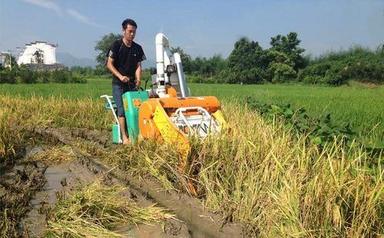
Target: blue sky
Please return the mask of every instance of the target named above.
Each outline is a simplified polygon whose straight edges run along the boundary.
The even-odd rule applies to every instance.
[[[359,45],[373,49],[384,43],[384,0],[240,0],[162,0],[104,0],[0,0],[0,51],[10,50],[15,52],[16,48],[32,41],[39,40],[47,41],[51,43],[58,43],[59,47],[57,51],[69,53],[77,57],[94,58],[96,54],[94,47],[96,43],[102,36],[111,32],[119,33],[122,20],[128,17],[135,19],[139,26],[136,41],[142,45],[148,58],[154,59],[154,38],[157,32],[164,32],[170,39],[172,46],[179,46],[194,57],[199,56],[209,57],[219,53],[226,58],[233,48],[234,42],[243,36],[259,42],[264,48],[269,47],[270,37],[280,34],[286,34],[292,31],[296,31],[302,41],[301,46],[306,49],[306,54],[318,55],[331,50],[346,49],[354,45]]]

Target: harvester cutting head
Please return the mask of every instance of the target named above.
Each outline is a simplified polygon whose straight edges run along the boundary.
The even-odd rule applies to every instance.
[[[139,138],[160,140],[175,146],[182,156],[179,169],[185,170],[187,156],[190,150],[189,138],[193,136],[199,138],[203,139],[210,135],[218,135],[226,123],[220,110],[220,104],[217,98],[213,96],[195,97],[190,97],[182,65],[180,55],[177,53],[172,54],[169,47],[169,42],[167,38],[164,34],[160,33],[156,37],[156,74],[154,75],[151,89],[147,91],[140,91],[128,92],[123,95],[123,101],[128,133],[131,141],[136,142]],[[118,122],[115,115],[116,123],[118,126]],[[103,97],[108,98],[105,94]],[[112,102],[108,101],[111,106]]]

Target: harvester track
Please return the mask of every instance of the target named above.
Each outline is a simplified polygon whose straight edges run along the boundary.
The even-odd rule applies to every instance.
[[[94,173],[104,173],[108,174],[113,178],[125,184],[136,193],[143,195],[148,199],[175,213],[176,217],[187,224],[191,237],[244,237],[241,225],[233,223],[228,223],[218,214],[214,214],[204,209],[201,203],[201,201],[186,194],[176,192],[176,191],[165,190],[158,182],[153,179],[140,179],[129,175],[123,171],[116,167],[112,168],[102,163],[99,159],[88,155],[77,149],[73,142],[75,141],[73,135],[78,136],[90,134],[85,132],[78,135],[78,128],[74,134],[70,132],[71,130],[52,128],[34,128],[30,131],[46,138],[52,139],[71,147],[80,163],[92,169]],[[105,140],[100,141],[96,141],[100,149],[105,149]]]

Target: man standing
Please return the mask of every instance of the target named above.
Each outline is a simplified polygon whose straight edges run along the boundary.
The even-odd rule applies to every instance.
[[[116,104],[119,123],[122,136],[123,144],[128,144],[129,140],[126,129],[124,109],[122,99],[123,94],[128,91],[136,91],[140,87],[142,70],[141,63],[146,57],[141,46],[133,41],[136,33],[137,25],[135,21],[131,19],[127,19],[122,22],[122,39],[117,40],[112,44],[108,53],[107,66],[108,70],[112,73],[113,77],[112,82],[112,92]]]

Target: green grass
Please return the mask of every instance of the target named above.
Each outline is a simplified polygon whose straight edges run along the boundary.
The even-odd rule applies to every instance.
[[[204,85],[192,84],[191,89],[195,95],[216,95],[222,100],[230,97],[235,98],[240,98],[250,96],[263,103],[286,104],[291,104],[293,108],[304,107],[311,116],[316,117],[324,116],[330,112],[333,120],[337,123],[350,123],[353,128],[365,137],[365,143],[377,146],[383,146],[384,136],[384,86],[372,88],[361,87],[357,85],[351,86],[336,87],[297,85]]]
[[[99,77],[101,78],[87,78],[88,83],[84,84],[61,84],[57,83],[41,84],[0,84],[0,94],[7,95],[16,95],[28,98],[32,96],[52,97],[71,98],[75,99],[88,98],[99,99],[101,95],[106,94],[111,95],[112,93],[111,79],[105,78]]]
[[[365,143],[372,144],[376,146],[383,146],[384,136],[384,86],[370,88],[359,85],[336,87],[297,85],[231,85],[209,84],[189,84],[193,95],[199,96],[208,95],[214,95],[224,102],[230,98],[242,98],[248,96],[252,96],[257,100],[264,103],[290,104],[295,108],[304,107],[311,116],[318,117],[330,113],[334,122],[343,123],[351,123],[352,127],[365,137]],[[17,95],[28,98],[33,95],[46,97],[79,98],[88,98],[98,100],[101,94],[111,94],[111,79],[107,78],[90,78],[87,84],[33,84],[29,85],[21,84],[12,85],[6,84],[0,84],[0,95]]]

